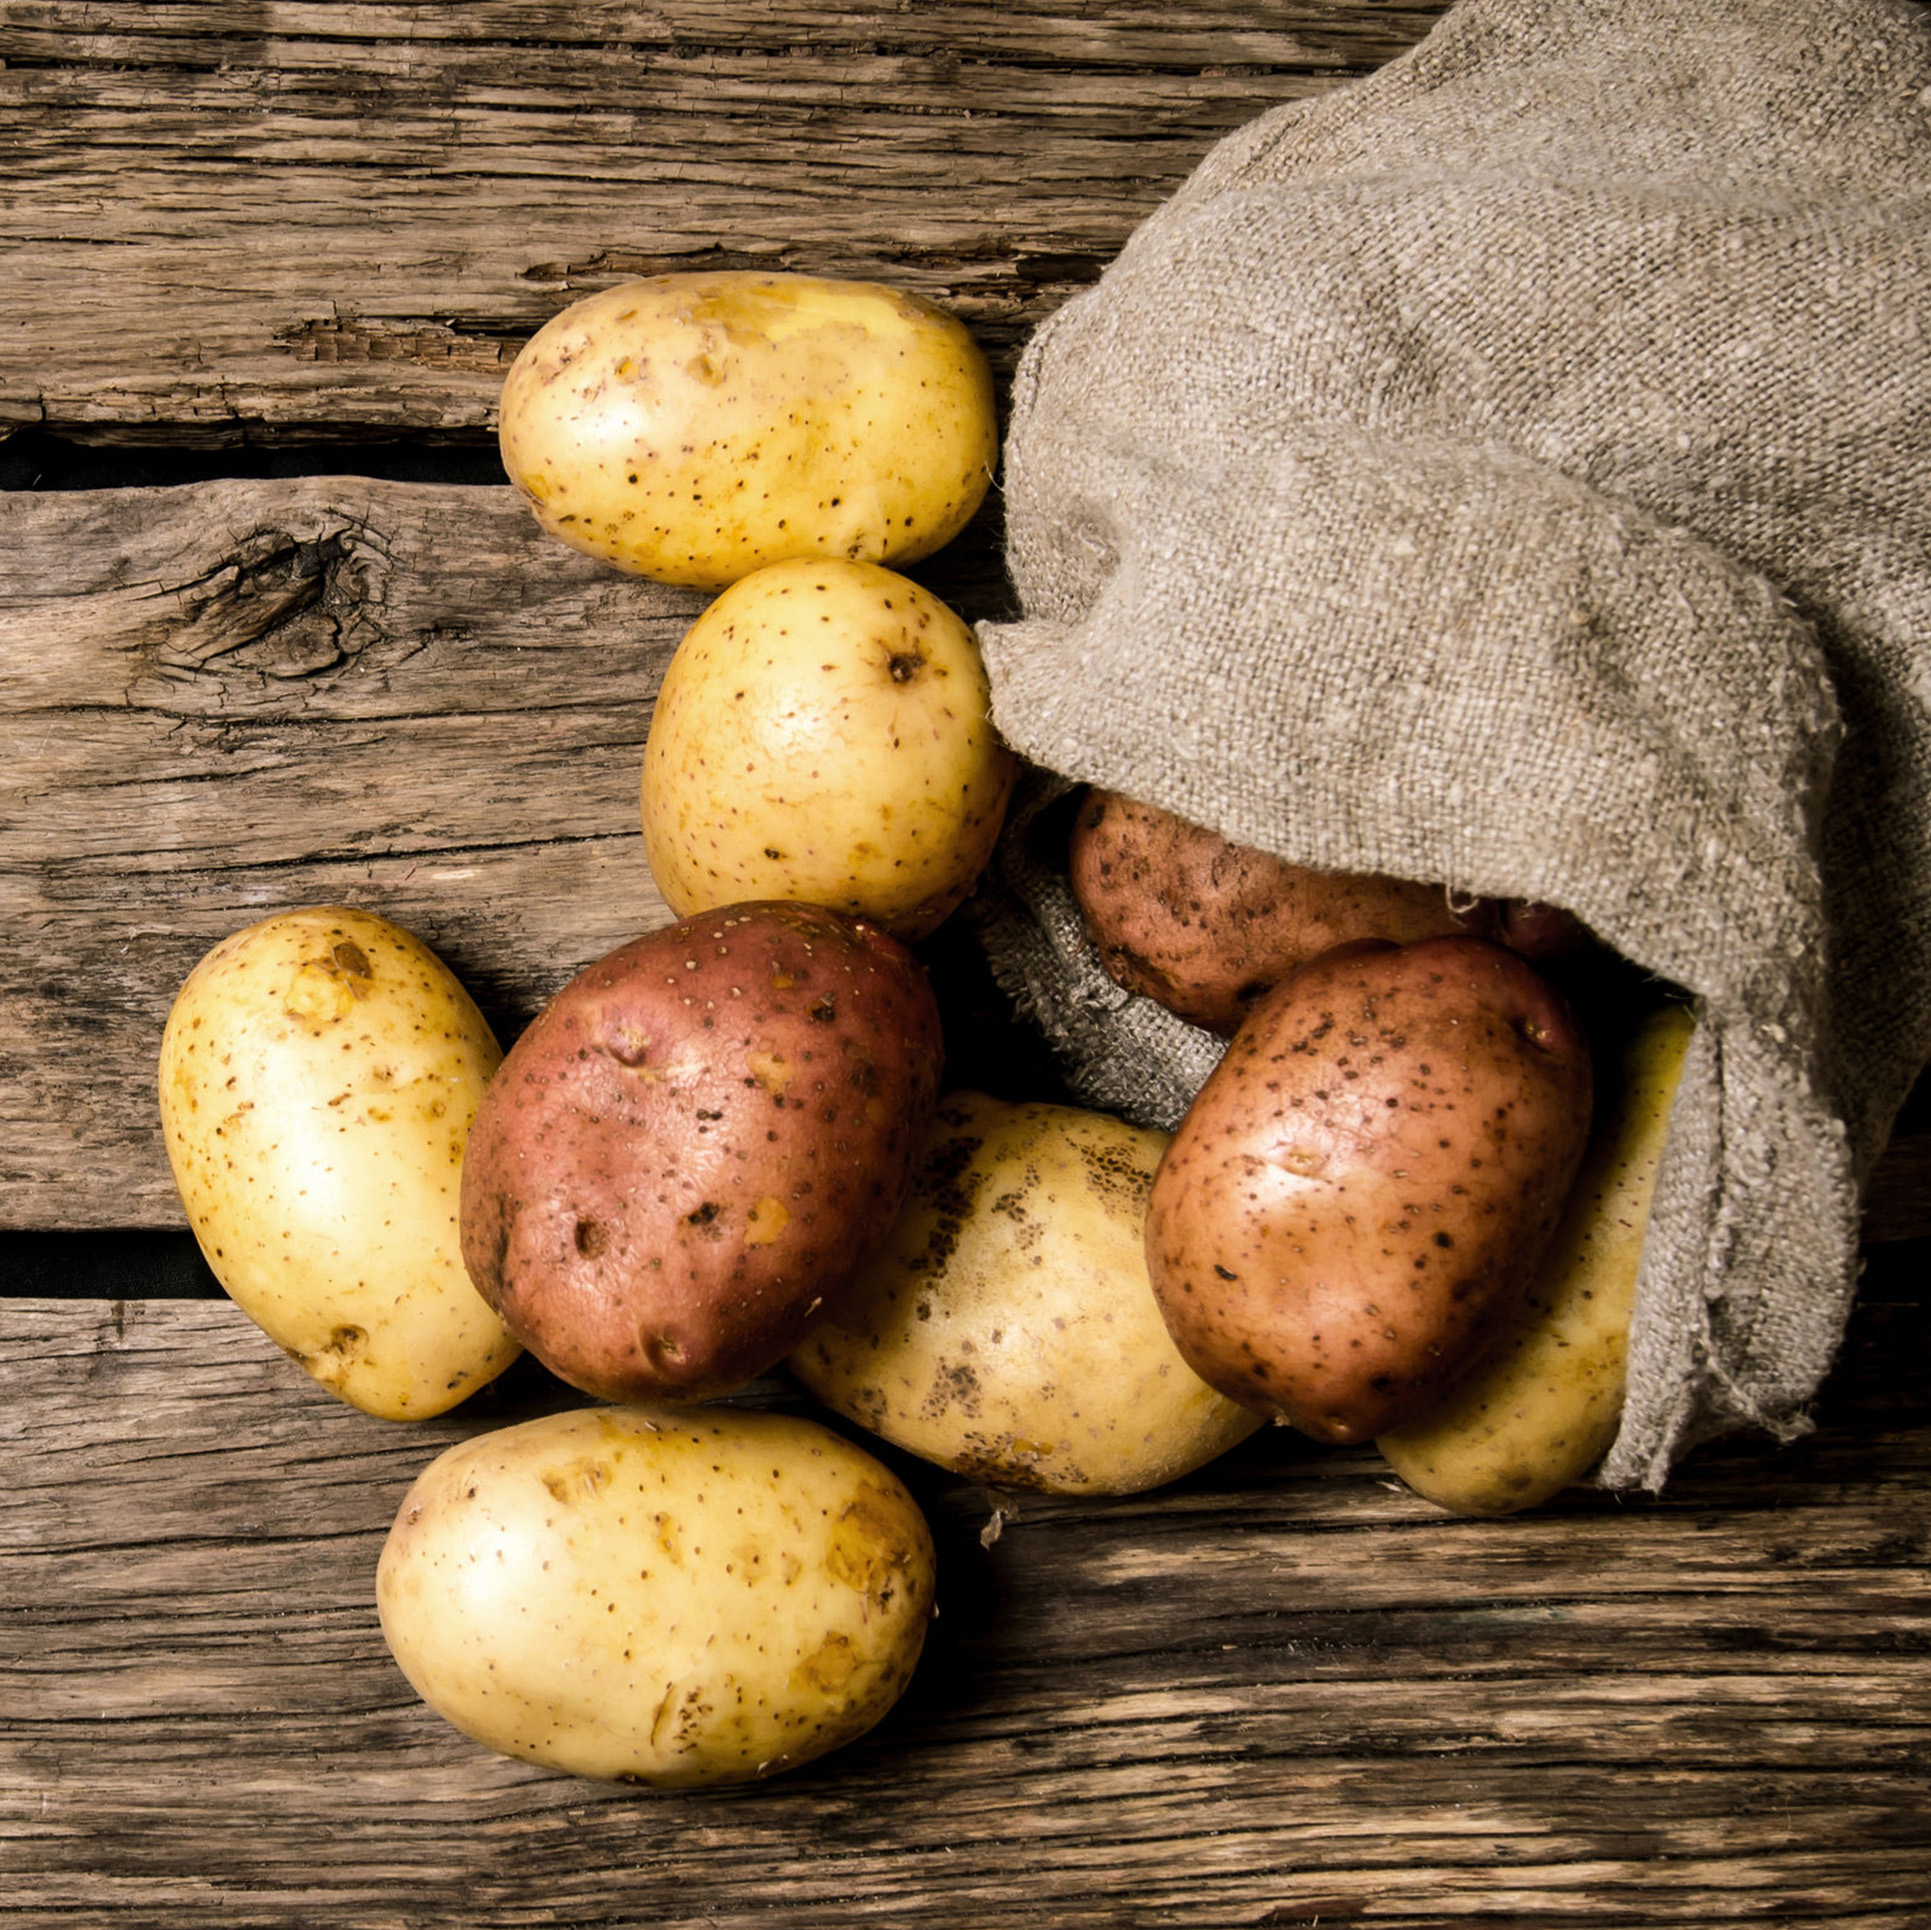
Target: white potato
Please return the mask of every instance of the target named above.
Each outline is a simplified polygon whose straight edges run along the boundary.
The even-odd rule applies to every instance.
[[[905,940],[926,936],[964,899],[994,848],[1010,792],[1014,762],[990,723],[987,679],[974,634],[948,606],[908,579],[875,564],[811,560],[772,565],[732,585],[694,623],[668,665],[646,743],[639,796],[646,857],[661,894],[680,916],[759,898],[802,900],[869,916]]]
[[[1538,1506],[1591,1472],[1615,1439],[1623,1404],[1628,1333],[1657,1171],[1666,1142],[1670,1110],[1694,1027],[1688,1008],[1672,1003],[1645,1017],[1629,1039],[1605,1116],[1599,1124],[1551,1247],[1511,1323],[1469,1378],[1437,1409],[1376,1442],[1392,1469],[1417,1493],[1456,1514],[1496,1517]]]
[[[914,1177],[912,1196],[882,1254],[788,1360],[793,1375],[826,1405],[909,1452],[987,1484],[1065,1493],[1133,1493],[1170,1481],[1205,1464],[1263,1425],[1262,1418],[1217,1394],[1190,1370],[1168,1335],[1148,1278],[1143,1232],[1146,1197],[1167,1136],[1085,1109],[958,1092],[943,1100]]]
[[[448,1449],[421,1474],[402,1503],[378,1565],[378,1613],[393,1656],[419,1696],[464,1734],[501,1753],[591,1778],[670,1787],[743,1781],[801,1764],[859,1737],[886,1713],[912,1678],[931,1613],[935,1569],[929,1531],[910,1493],[873,1458],[814,1421],[745,1409],[652,1407],[580,1409],[497,1430]]]
[[[159,1053],[159,1100],[165,1143],[187,1218],[215,1276],[234,1301],[315,1379],[358,1409],[389,1419],[420,1419],[449,1409],[499,1374],[520,1351],[468,1279],[457,1238],[460,1177],[466,1139],[484,1088],[502,1056],[488,1026],[455,976],[420,939],[370,912],[327,906],[286,911],[228,937],[202,958],[175,998]]]
[[[962,530],[984,497],[998,453],[994,391],[986,359],[963,324],[931,303],[880,284],[777,273],[682,273],[624,283],[573,304],[540,329],[515,359],[502,391],[499,439],[504,468],[545,529],[572,547],[657,580],[717,590],[763,564],[801,555],[906,562],[929,554]]]

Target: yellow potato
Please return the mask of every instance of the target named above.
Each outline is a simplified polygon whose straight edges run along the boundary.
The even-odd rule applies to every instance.
[[[672,657],[654,711],[642,767],[640,798],[646,858],[664,899],[680,916],[759,898],[804,900],[871,917],[905,940],[926,936],[964,899],[994,848],[1011,788],[1014,762],[990,723],[987,680],[974,634],[944,603],[904,577],[871,563],[807,560],[772,565],[734,584],[699,617]]]
[[[575,303],[539,330],[513,362],[501,399],[499,442],[506,473],[551,535],[629,572],[714,590],[763,565],[801,555],[904,562],[929,555],[965,527],[987,490],[998,450],[994,391],[986,360],[964,325],[930,303],[883,285],[786,274],[683,273],[625,283]]]
[[[1208,1462],[1262,1426],[1262,1418],[1217,1394],[1189,1369],[1169,1338],[1148,1280],[1142,1231],[1146,1196],[1167,1137],[1097,1112],[1046,1104],[1014,1104],[963,1091],[944,1100],[914,1178],[913,1194],[881,1256],[788,1360],[793,1374],[826,1405],[909,1452],[987,1484],[1065,1493],[1133,1493],[1170,1481]]]
[[[425,1702],[466,1735],[501,1753],[588,1777],[669,1787],[743,1781],[804,1763],[858,1737],[887,1712],[912,1677],[932,1609],[934,1552],[924,1519],[904,1486],[869,1455],[809,1420],[750,1410],[617,1407],[563,1413],[483,1435],[447,1450],[422,1473],[403,1502],[378,1564],[377,1599],[383,1630],[397,1664]]]
[[[1417,1493],[1458,1515],[1501,1516],[1539,1505],[1591,1472],[1614,1440],[1622,1411],[1627,1337],[1649,1211],[1672,1103],[1694,1025],[1687,1008],[1670,1004],[1641,1021],[1626,1049],[1612,1105],[1594,1136],[1565,1215],[1538,1276],[1497,1346],[1444,1405],[1409,1426],[1380,1435],[1377,1445],[1395,1472]]]
[[[502,1056],[488,1026],[450,970],[417,938],[376,915],[338,906],[287,911],[226,938],[203,958],[180,989],[164,1031],[158,1071],[161,1120],[174,1177],[191,1226],[215,1276],[236,1303],[314,1378],[353,1406],[386,1419],[416,1419],[444,1412],[499,1374],[520,1351],[470,1282],[459,1253],[457,1207],[464,1147],[483,1089]]]

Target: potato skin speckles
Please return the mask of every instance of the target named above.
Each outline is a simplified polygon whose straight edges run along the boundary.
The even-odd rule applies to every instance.
[[[729,271],[664,275],[625,283],[575,302],[540,329],[514,360],[501,397],[499,443],[505,470],[543,528],[562,542],[628,572],[713,591],[768,563],[806,555],[904,563],[929,555],[964,529],[988,490],[998,453],[995,391],[986,358],[962,322],[931,303],[880,284],[790,274]]]
[[[909,942],[928,935],[963,901],[991,855],[1009,800],[1015,765],[991,723],[988,681],[975,635],[946,604],[897,572],[860,561],[779,563],[753,573],[724,592],[692,625],[672,657],[654,709],[640,775],[640,816],[647,860],[664,900],[680,915],[748,899],[785,898],[821,903],[873,918]]]
[[[848,1300],[789,1356],[793,1376],[828,1406],[902,1448],[987,1485],[1060,1493],[1131,1494],[1177,1479],[1244,1439],[1260,1422],[1200,1382],[1174,1350],[1147,1280],[1143,1233],[1145,1201],[1166,1136],[1096,1112],[956,1090],[941,1102],[915,1171],[911,1194],[889,1240],[861,1274]]]
[[[1655,1185],[1667,1142],[1670,1113],[1696,1025],[1689,1008],[1670,1000],[1645,1013],[1632,1027],[1603,1086],[1591,1143],[1562,1219],[1528,1291],[1494,1343],[1439,1407],[1432,1407],[1410,1425],[1378,1436],[1377,1445],[1393,1470],[1417,1493],[1453,1513],[1494,1517],[1536,1507],[1588,1475],[1612,1444],[1623,1410],[1628,1336]]]
[[[816,906],[751,902],[702,914],[635,939],[578,974],[513,1045],[478,1112],[462,1186],[462,1255],[479,1292],[547,1367],[574,1386],[609,1399],[706,1399],[770,1369],[846,1286],[897,1214],[937,1089],[943,1054],[937,1005],[921,965],[880,927]]]
[[[726,1408],[686,1410],[655,1405],[574,1410],[495,1430],[448,1448],[417,1479],[399,1508],[378,1564],[376,1595],[384,1635],[400,1669],[426,1702],[464,1734],[507,1755],[585,1777],[661,1789],[750,1782],[808,1762],[855,1739],[879,1720],[911,1681],[933,1611],[935,1548],[917,1503],[895,1476],[865,1451],[804,1417]]]
[[[361,908],[327,905],[287,909],[222,939],[193,969],[174,1000],[159,1053],[158,1093],[163,1136],[184,1210],[214,1274],[234,1302],[316,1381],[353,1406],[388,1420],[419,1420],[444,1412],[502,1373],[520,1350],[469,1283],[457,1245],[458,1186],[470,1121],[502,1054],[487,1024],[457,977],[417,935]]]
[[[1552,959],[1582,949],[1588,937],[1574,916],[1549,905],[1468,897],[1438,884],[1301,866],[1229,839],[1144,802],[1096,787],[1084,797],[1070,830],[1068,881],[1101,962],[1118,984],[1221,1036],[1232,1036],[1257,999],[1288,972],[1337,945],[1373,937],[1402,945],[1435,936],[1465,934],[1496,939],[1529,959]]]
[[[1449,935],[1401,947],[1371,942],[1337,948],[1293,973],[1258,1003],[1177,1130],[1151,1190],[1147,1229],[1149,1270],[1171,1332],[1196,1373],[1229,1396],[1324,1440],[1362,1441],[1425,1409],[1466,1369],[1526,1287],[1574,1181],[1590,1125],[1591,1085],[1588,1047],[1561,999],[1520,957],[1484,939]]]

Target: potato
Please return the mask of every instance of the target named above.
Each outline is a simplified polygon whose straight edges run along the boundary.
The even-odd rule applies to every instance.
[[[747,899],[788,898],[823,903],[872,917],[909,942],[929,934],[964,899],[995,846],[1012,783],[1013,760],[990,724],[987,680],[974,634],[944,603],[897,573],[866,563],[807,561],[773,565],[734,584],[697,620],[672,658],[655,706],[643,763],[640,798],[646,857],[665,901],[681,915]]]
[[[1499,902],[1499,926],[1492,935],[1499,941],[1533,962],[1550,965],[1568,961],[1597,949],[1597,940],[1579,918],[1564,908],[1537,900],[1513,898]]]
[[[1068,851],[1069,884],[1106,971],[1121,985],[1222,1036],[1231,1036],[1258,998],[1286,973],[1337,945],[1371,937],[1404,944],[1439,935],[1497,936],[1498,908],[1489,900],[1456,898],[1440,885],[1293,865],[1116,792],[1090,791],[1073,822]]]
[[[212,1271],[232,1299],[315,1379],[355,1407],[387,1419],[417,1419],[446,1411],[498,1375],[520,1351],[466,1277],[458,1245],[459,1180],[471,1119],[501,1054],[488,1026],[452,973],[419,938],[366,911],[328,906],[285,911],[222,940],[194,968],[175,999],[160,1046],[159,1101],[165,1143],[186,1215]]]
[[[479,1107],[462,1184],[462,1251],[473,1280],[513,1333],[563,1380],[606,1399],[703,1398],[730,1390],[775,1365],[890,1231],[937,1095],[943,1053],[936,1001],[918,961],[880,928],[819,906],[761,903],[726,908],[662,928],[622,946],[572,979],[514,1044]]]
[[[547,322],[516,356],[501,395],[499,440],[504,469],[549,534],[632,573],[714,591],[773,561],[806,556],[906,562],[931,554],[965,527],[987,491],[999,448],[993,385],[985,357],[959,320],[915,296],[877,284],[778,273],[723,272],[668,275],[624,283],[579,301]]]
[[[1257,1429],[1261,1419],[1207,1388],[1173,1348],[1147,1278],[1144,1239],[1145,1198],[1167,1136],[1097,1112],[956,1092],[942,1101],[897,1226],[850,1296],[789,1357],[791,1371],[821,1402],[903,1449],[986,1484],[1062,1493],[1130,1494],[1170,1481],[1206,1463]]]
[[[464,1734],[501,1753],[582,1776],[667,1787],[740,1782],[802,1764],[860,1736],[887,1712],[912,1678],[931,1613],[935,1562],[929,1530],[909,1492],[874,1458],[812,1421],[765,1412],[632,1407],[566,1412],[491,1432],[448,1449],[419,1476],[401,1505],[378,1564],[376,1602],[395,1662],[422,1699]]]
[[[1519,1309],[1467,1379],[1420,1419],[1381,1436],[1377,1444],[1395,1472],[1417,1493],[1458,1515],[1499,1516],[1538,1506],[1591,1472],[1612,1444],[1620,1422],[1629,1326],[1656,1175],[1666,1140],[1670,1110],[1694,1025],[1687,1008],[1669,1004],[1644,1018],[1628,1041],[1613,1092],[1547,1256]]]
[[[1287,977],[1255,1007],[1177,1129],[1151,1188],[1147,1235],[1151,1278],[1175,1340],[1196,1371],[1226,1394],[1324,1440],[1360,1441],[1394,1428],[1443,1396],[1524,1292],[1574,1180],[1591,1117],[1589,1049],[1562,1001],[1524,960],[1491,942],[1466,936],[1338,948]]]

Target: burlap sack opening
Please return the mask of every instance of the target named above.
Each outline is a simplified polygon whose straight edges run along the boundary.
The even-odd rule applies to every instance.
[[[1090,290],[1047,321],[1020,365],[1004,477],[1018,621],[983,628],[999,726],[1033,769],[975,915],[1000,980],[1056,1043],[1074,1088],[1092,1103],[1171,1126],[1222,1047],[1107,981],[1083,935],[1058,856],[1054,800],[1085,781],[1123,791],[1292,860],[1565,904],[1628,959],[1693,991],[1700,1014],[1644,1257],[1624,1425],[1601,1479],[1657,1488],[1688,1444],[1747,1425],[1795,1435],[1839,1341],[1857,1270],[1857,1194],[1931,1043],[1931,48],[1910,0],[1463,0],[1414,52],[1356,86],[1272,113],[1223,143]]]

